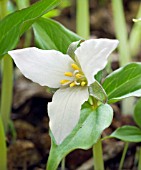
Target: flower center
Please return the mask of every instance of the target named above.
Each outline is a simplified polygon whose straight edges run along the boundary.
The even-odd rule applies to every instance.
[[[78,86],[82,86],[82,87],[87,85],[87,80],[85,76],[84,75],[84,74],[81,69],[77,64],[73,63],[74,64],[71,64],[72,69],[73,67],[73,71],[71,72],[65,72],[64,75],[66,76],[66,79],[60,81],[61,84],[64,85],[69,85],[71,87]],[[73,79],[74,80],[69,80],[67,79],[68,77],[72,77]]]

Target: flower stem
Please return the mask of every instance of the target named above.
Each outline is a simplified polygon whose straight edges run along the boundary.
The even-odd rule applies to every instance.
[[[3,122],[2,117],[4,118],[4,117],[6,113],[5,112],[1,112],[3,111],[2,109],[2,105],[3,101],[2,103],[3,98],[2,96],[4,95],[2,95],[4,92],[2,88],[1,101],[1,107],[0,122],[0,169],[5,170],[7,170],[7,150],[6,145],[5,134],[5,130],[3,124],[4,126],[4,120]],[[8,0],[0,0],[0,19],[4,18],[7,14],[7,4]],[[4,105],[6,108],[9,107],[6,102]],[[3,82],[2,81],[2,86],[4,86]],[[11,110],[11,106],[10,104],[10,108]],[[8,89],[7,89],[8,91],[10,90]],[[4,79],[4,74],[3,76]],[[7,98],[9,97],[8,95]],[[4,73],[4,71],[2,72]],[[4,62],[4,59],[3,60]]]
[[[61,170],[65,170],[65,156],[62,160],[61,165]]]
[[[7,54],[6,54],[3,59],[2,63],[3,68],[2,81],[2,86],[1,103],[1,112],[2,120],[4,125],[5,133],[8,129],[8,126],[10,118],[11,107],[12,103],[13,86],[13,63],[11,57]]]
[[[25,39],[23,47],[24,46],[25,47],[29,47],[31,43],[32,37],[32,30],[30,29],[28,29],[25,34]],[[30,0],[21,0],[23,1],[19,0],[15,0],[16,3],[19,10],[24,9],[22,8],[26,8],[30,6]]]
[[[90,34],[90,30],[89,17],[89,0],[77,0],[77,11],[76,22],[76,26],[77,34],[83,37],[83,38],[88,39]]]
[[[28,0],[21,0],[23,1],[19,0],[15,0],[18,8],[19,10],[27,7],[30,5],[30,1]]]
[[[124,146],[124,148],[120,162],[119,167],[119,169],[117,170],[122,170],[122,169],[124,162],[127,151],[129,144],[127,141]]]
[[[128,37],[126,25],[124,13],[123,7],[122,0],[112,0],[112,4],[113,12],[114,22],[116,34],[117,39],[120,41],[119,46],[118,44],[120,56],[119,57],[120,65],[122,66],[126,64],[131,61],[130,50],[129,51]]]
[[[97,170],[104,170],[104,163],[103,159],[102,144],[101,139],[99,139],[97,143],[93,146],[93,150],[94,162],[94,169]]]
[[[132,56],[136,56],[138,53],[140,49],[141,39],[141,23],[134,23],[133,27],[131,31],[129,41],[130,49]],[[135,18],[140,18],[141,16],[141,2],[139,8],[137,15],[137,17]]]
[[[6,16],[7,12],[7,4],[8,0],[0,0],[0,19],[4,18]]]
[[[122,66],[130,62],[131,62],[131,55],[129,46],[128,35],[126,25],[124,13],[123,4],[122,0],[112,0],[112,5],[114,21],[116,36],[116,37],[119,41],[120,42],[118,46],[119,52],[119,60],[120,66]],[[133,113],[134,98],[127,98],[122,101],[122,113],[125,114]]]
[[[138,170],[141,170],[141,146],[139,149],[139,155],[138,166]]]
[[[7,170],[7,156],[6,151],[7,153],[6,146],[5,135],[2,121],[1,116],[0,117],[0,169],[3,170]]]

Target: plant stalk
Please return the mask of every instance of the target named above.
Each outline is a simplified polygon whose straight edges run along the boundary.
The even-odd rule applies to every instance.
[[[25,38],[24,45],[22,46],[26,47],[29,47],[31,44],[32,36],[32,32],[30,28],[29,30],[27,30],[25,34]],[[25,8],[29,7],[30,5],[30,0],[21,0],[23,1],[19,0],[15,0],[16,3],[19,10]]]
[[[120,162],[119,167],[119,169],[117,170],[122,170],[125,158],[129,144],[127,141],[124,146],[124,148]]]
[[[0,115],[0,169],[5,170],[7,170],[7,150],[6,146],[5,133],[4,124],[4,120],[1,119],[4,118],[5,114],[4,116],[4,113],[1,112]],[[8,0],[0,0],[0,19],[3,19],[7,14],[7,4]],[[10,106],[6,105],[8,103],[5,103],[5,107],[11,109],[11,104]],[[3,98],[1,95],[1,108],[2,108]],[[1,93],[3,94],[3,97],[4,95],[3,92],[4,94],[3,88]],[[3,80],[2,82],[2,87],[3,85]],[[4,76],[3,74],[3,78],[4,80]],[[10,90],[8,89],[7,89],[8,91]],[[3,61],[4,63],[4,58]],[[9,97],[8,95],[7,97]],[[2,109],[0,110],[2,111]],[[8,114],[9,116],[9,113]]]
[[[104,170],[104,163],[103,159],[102,144],[101,139],[99,139],[97,143],[93,146],[93,150],[94,164],[94,169],[97,170]]]
[[[130,51],[128,38],[128,34],[126,26],[125,18],[124,13],[123,4],[122,0],[112,0],[112,5],[114,21],[116,36],[116,37],[119,41],[118,50],[119,48],[119,60],[120,66],[123,66],[130,62],[131,62],[131,56]],[[133,98],[127,98],[122,101],[122,113],[125,114],[132,114],[133,112],[133,107],[135,99]]]
[[[138,170],[141,170],[141,146],[139,149],[139,155],[138,166]]]
[[[7,4],[8,0],[0,0],[0,19],[3,19],[7,14]]]
[[[2,85],[1,102],[1,115],[5,131],[6,132],[7,132],[10,119],[10,115],[12,102],[13,88],[13,63],[11,57],[7,54],[6,54],[3,59],[2,62],[3,69],[2,80]]]
[[[4,130],[2,121],[1,116],[0,114],[0,169],[3,170],[7,170],[7,156],[6,143]]]
[[[29,6],[30,4],[29,0],[21,0],[23,1],[19,0],[15,0],[17,6],[19,10],[20,10]]]
[[[133,27],[131,31],[129,39],[130,51],[133,57],[137,55],[140,49],[141,41],[141,24],[139,21],[138,23],[134,23]],[[139,8],[136,18],[141,18],[141,2]]]
[[[77,34],[81,36],[85,39],[88,39],[90,35],[90,28],[89,13],[89,0],[77,0],[77,5],[76,20],[76,28]]]
[[[61,164],[61,170],[65,170],[65,158],[63,158]]]
[[[122,0],[112,0],[112,4],[113,14],[115,29],[117,39],[120,41],[119,46],[118,44],[119,52],[120,56],[119,57],[120,66],[122,66],[126,64],[131,61],[130,51],[129,48],[128,39],[128,35],[126,25],[123,6]]]

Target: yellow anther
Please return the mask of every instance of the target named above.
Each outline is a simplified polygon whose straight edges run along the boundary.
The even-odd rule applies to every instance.
[[[75,82],[73,82],[68,86],[72,87],[76,86]]]
[[[64,75],[70,77],[74,76],[73,75],[73,73],[69,72],[65,72]]]
[[[78,73],[79,74],[77,74],[74,76],[78,79],[82,77],[83,75]]]
[[[62,85],[67,83],[71,81],[69,80],[62,80],[61,79],[60,84],[62,84]]]
[[[82,81],[81,84],[81,86],[85,86],[86,84],[86,82]]]
[[[80,70],[80,69],[77,65],[73,63],[72,65],[71,63],[72,68],[75,70]]]

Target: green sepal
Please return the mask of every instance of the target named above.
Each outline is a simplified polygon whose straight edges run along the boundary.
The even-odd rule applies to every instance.
[[[103,102],[101,103],[106,103],[107,101],[107,95],[105,91],[98,81],[95,81],[94,83],[90,85],[88,89],[89,89],[89,93],[91,97],[92,96],[97,99],[97,100]]]
[[[46,87],[46,89],[47,93],[52,94],[53,94],[59,89],[55,88]]]
[[[75,60],[75,52],[74,54],[75,51],[83,40],[78,40],[80,41],[72,42],[69,46],[67,52],[68,55],[74,60]]]

